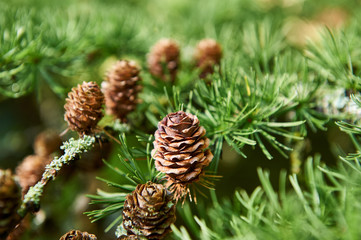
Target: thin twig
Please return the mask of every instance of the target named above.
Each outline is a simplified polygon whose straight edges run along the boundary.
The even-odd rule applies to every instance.
[[[29,212],[36,212],[39,208],[40,202],[40,198],[43,194],[44,188],[48,183],[49,181],[54,180],[57,174],[61,169],[64,165],[75,159],[78,155],[91,149],[95,141],[95,137],[93,136],[84,135],[83,137],[76,140],[72,138],[68,141],[63,143],[64,144],[60,147],[64,150],[64,154],[60,158],[56,157],[47,165],[40,181],[36,183],[33,187],[31,187],[25,196],[21,206],[17,213],[23,218]]]

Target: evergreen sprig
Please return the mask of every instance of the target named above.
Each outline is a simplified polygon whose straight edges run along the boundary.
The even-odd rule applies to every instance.
[[[254,71],[249,74],[239,71],[236,62],[228,64],[226,63],[220,74],[213,75],[211,87],[204,82],[199,82],[193,93],[194,97],[194,104],[189,106],[189,110],[196,113],[201,122],[207,130],[208,136],[216,142],[218,138],[222,138],[240,154],[245,157],[241,149],[246,145],[254,146],[258,144],[262,151],[268,159],[273,159],[264,142],[268,143],[274,148],[286,157],[285,151],[291,150],[289,147],[280,142],[276,136],[280,136],[295,139],[303,139],[287,129],[302,125],[305,121],[280,122],[278,119],[292,103],[292,99],[296,96],[285,98],[281,91],[283,87],[287,82],[283,76],[273,75],[257,75]]]
[[[18,98],[34,91],[40,93],[43,88],[44,83],[55,93],[63,99],[68,90],[77,83],[88,79],[98,70],[94,66],[99,67],[98,61],[116,53],[121,54],[125,49],[129,52],[145,54],[146,50],[144,43],[138,40],[141,34],[134,29],[140,30],[140,21],[136,16],[129,14],[125,6],[121,15],[117,9],[111,12],[102,4],[93,3],[94,8],[85,7],[79,3],[69,7],[54,7],[50,5],[37,3],[12,4],[2,1],[0,24],[3,32],[0,37],[0,93],[5,97]],[[105,17],[109,20],[99,24]]]
[[[305,164],[303,178],[295,174],[289,176],[289,182],[293,188],[287,192],[287,174],[284,170],[280,174],[278,193],[271,184],[268,172],[259,168],[258,170],[261,186],[255,189],[251,195],[241,190],[235,193],[233,201],[218,202],[217,198],[213,198],[213,210],[202,216],[205,220],[195,216],[193,220],[188,217],[187,221],[197,238],[202,239],[323,239],[356,239],[361,233],[358,224],[361,220],[360,216],[352,213],[361,210],[361,205],[357,199],[361,196],[361,187],[359,183],[361,179],[360,151],[358,139],[352,138],[358,150],[356,154],[350,154],[346,157],[340,157],[341,161],[336,169],[330,168],[321,163],[319,154],[314,158],[308,158]],[[361,130],[358,126],[343,122],[337,122],[341,130],[350,134],[360,136]],[[193,239],[184,227],[177,228],[173,225],[173,230],[178,239]],[[185,208],[185,216],[192,216],[190,208]],[[353,96],[354,101],[361,107],[361,102]]]
[[[120,135],[119,158],[119,164],[115,165],[110,164],[104,161],[104,162],[112,171],[118,177],[116,182],[101,178],[98,177],[97,179],[104,182],[109,186],[117,189],[117,191],[111,193],[100,190],[97,191],[97,195],[87,195],[92,199],[91,204],[101,204],[106,206],[100,209],[91,211],[86,213],[92,220],[94,222],[113,214],[118,214],[114,221],[107,227],[105,231],[109,231],[114,226],[122,220],[121,212],[123,208],[126,195],[134,191],[138,184],[144,184],[150,181],[154,183],[160,182],[163,176],[160,172],[156,171],[152,157],[150,155],[153,135],[144,135],[138,136],[139,142],[145,142],[146,144],[145,150],[138,148],[132,148],[128,146],[125,134]]]
[[[335,31],[325,28],[321,34],[321,38],[320,42],[316,41],[310,42],[305,54],[310,60],[310,67],[325,77],[330,83],[343,88],[354,91],[360,89],[359,80],[360,66],[361,66],[359,58],[361,53],[358,48],[360,42],[359,38],[354,34],[358,32],[358,26],[353,25],[346,30],[348,31]]]
[[[258,173],[262,186],[257,188],[250,195],[243,191],[236,192],[233,202],[213,202],[214,208],[202,220],[196,216],[192,224],[198,225],[199,230],[191,232],[199,239],[320,239],[354,239],[359,236],[360,230],[357,224],[361,219],[350,212],[361,210],[361,205],[357,201],[361,193],[359,182],[361,177],[359,163],[351,164],[346,161],[335,170],[325,167],[320,167],[320,156],[313,158],[309,158],[305,165],[305,180],[301,182],[297,175],[288,176],[293,189],[287,192],[286,172],[281,172],[278,193],[274,189],[270,183],[269,175],[266,171],[259,169]],[[183,226],[179,229],[173,226],[173,230],[178,239],[192,239]]]
[[[254,68],[254,70],[258,72],[269,73],[273,73],[274,64],[277,57],[280,53],[284,51],[287,45],[285,40],[285,36],[281,29],[281,24],[275,20],[271,20],[266,18],[259,22],[246,22],[242,34],[242,58],[248,61],[247,66]]]

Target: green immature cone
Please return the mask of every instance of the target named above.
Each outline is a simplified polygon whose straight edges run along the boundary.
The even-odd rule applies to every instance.
[[[71,230],[62,236],[59,240],[97,240],[97,238],[94,234],[90,234],[86,232],[82,232],[78,230]]]
[[[103,116],[102,110],[102,106],[104,102],[104,97],[98,85],[94,82],[83,82],[80,86],[80,84],[72,89],[72,91],[68,93],[68,98],[66,99],[66,103],[64,107],[66,111],[64,117],[68,124],[70,129],[78,132],[81,136],[90,134],[92,133]]]
[[[172,194],[161,184],[157,184],[149,182],[146,184],[139,184],[131,194],[127,195],[124,205],[123,214],[123,221],[122,226],[125,231],[128,238],[122,238],[125,239],[141,239],[140,236],[145,237],[148,239],[163,239],[171,230],[170,226],[174,223],[176,218],[175,213],[175,205]]]
[[[21,191],[20,187],[16,182],[13,175],[10,170],[0,170],[0,239],[5,239],[10,232],[19,221],[20,219],[17,214],[17,210],[20,205],[21,197]]]
[[[200,78],[204,78],[208,75],[213,73],[214,71],[214,67],[220,64],[220,62],[222,55],[222,49],[221,47],[215,40],[211,39],[203,39],[197,45],[194,57],[197,66],[200,70],[200,74],[199,76]]]
[[[152,47],[148,55],[147,60],[149,70],[152,75],[165,81],[169,80],[173,83],[175,81],[180,61],[180,52],[178,44],[174,40],[168,39],[161,39]]]
[[[106,80],[102,84],[102,90],[104,94],[105,98],[106,109],[107,113],[115,116],[123,122],[126,122],[126,118],[129,113],[135,110],[138,100],[137,96],[142,87],[139,84],[141,80],[139,66],[133,61],[129,61],[123,60],[117,62],[110,71],[106,74]]]

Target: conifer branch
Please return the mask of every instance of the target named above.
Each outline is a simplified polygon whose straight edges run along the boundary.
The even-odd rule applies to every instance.
[[[40,199],[43,193],[45,187],[50,181],[55,179],[56,176],[63,166],[68,164],[79,157],[79,155],[90,150],[95,142],[95,137],[93,136],[84,135],[83,137],[76,140],[72,138],[62,144],[61,149],[64,150],[64,154],[60,158],[56,157],[47,165],[45,170],[40,181],[30,188],[25,196],[21,206],[18,212],[20,216],[24,217],[28,211],[37,211],[40,206]]]

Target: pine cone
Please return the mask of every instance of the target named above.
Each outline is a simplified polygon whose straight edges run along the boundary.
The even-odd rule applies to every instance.
[[[20,187],[21,185],[22,191],[22,195],[24,196],[28,191],[30,187],[35,185],[41,178],[46,166],[52,159],[49,157],[44,157],[36,155],[30,155],[26,157],[16,169],[16,175],[18,176]]]
[[[221,47],[215,40],[211,39],[203,39],[198,43],[194,57],[196,62],[197,67],[199,68],[201,72],[199,76],[201,78],[205,78],[208,74],[212,74],[214,71],[214,66],[219,65],[222,55],[222,51]]]
[[[148,239],[161,239],[171,231],[170,225],[175,222],[175,205],[173,201],[173,197],[162,184],[157,184],[148,182],[147,184],[139,184],[131,194],[127,195],[124,205],[123,214],[123,228],[127,231],[128,235],[140,235],[145,237]]]
[[[161,39],[152,47],[147,59],[149,70],[152,75],[165,81],[169,80],[168,74],[170,74],[170,81],[173,82],[175,81],[177,72],[179,65],[180,60],[179,59],[180,52],[178,44],[174,41],[170,39]]]
[[[213,156],[210,150],[205,150],[209,145],[209,139],[205,137],[206,130],[200,125],[197,117],[191,114],[181,111],[168,114],[163,120],[158,123],[158,129],[155,134],[154,148],[152,152],[152,155],[155,160],[155,165],[158,171],[165,173],[168,180],[167,185],[178,184],[185,186],[190,183],[198,181],[203,172],[203,170],[212,160]]]
[[[5,239],[10,231],[12,231],[15,226],[20,220],[19,216],[17,214],[17,210],[20,204],[21,197],[20,192],[20,188],[14,179],[14,177],[10,170],[0,170],[0,239]]]
[[[118,238],[116,239],[119,240],[147,240],[147,238],[137,235],[123,235]]]
[[[97,240],[97,237],[95,235],[87,233],[88,232],[82,232],[78,230],[72,230],[62,236],[59,240]]]
[[[83,84],[73,88],[71,92],[68,93],[68,98],[66,99],[66,103],[64,107],[66,111],[64,117],[68,124],[70,129],[77,132],[81,135],[88,134],[92,133],[94,129],[99,121],[103,116],[102,109],[102,105],[104,101],[104,97],[98,85],[94,82],[83,82]]]
[[[107,113],[114,115],[119,119],[124,122],[126,121],[126,116],[135,109],[137,102],[137,95],[141,88],[141,86],[137,85],[141,79],[139,75],[140,69],[134,61],[130,61],[122,60],[123,61],[118,61],[108,73],[106,77],[106,81],[102,82],[102,91],[104,92],[106,108]]]
[[[48,156],[54,152],[59,149],[62,143],[61,139],[58,134],[54,131],[50,130],[46,130],[37,135],[34,142],[34,150],[36,155],[41,156]]]

